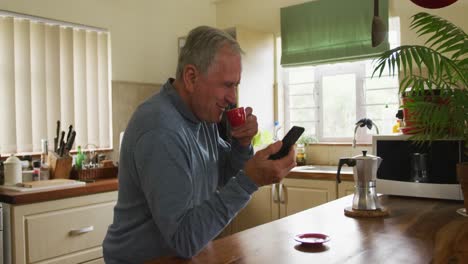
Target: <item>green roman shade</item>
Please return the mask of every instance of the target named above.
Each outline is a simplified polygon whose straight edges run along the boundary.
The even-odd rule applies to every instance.
[[[282,53],[281,62],[282,66],[310,65],[375,57],[381,52],[389,49],[388,38],[378,46],[373,49],[371,41],[371,32],[374,2],[373,0],[318,0],[297,5],[281,8],[281,25]],[[379,0],[379,15],[388,28],[388,0]]]

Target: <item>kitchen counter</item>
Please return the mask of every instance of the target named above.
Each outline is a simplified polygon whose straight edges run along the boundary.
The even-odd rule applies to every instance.
[[[113,178],[109,179],[104,179],[78,187],[62,189],[54,189],[43,191],[20,192],[8,190],[0,190],[0,202],[19,205],[53,200],[73,197],[118,190],[118,182],[117,178]],[[336,180],[336,172],[337,166],[316,166],[309,165],[305,166],[299,166],[295,168],[288,174],[287,178],[309,179]],[[352,168],[343,167],[341,172],[342,176],[342,180],[353,181],[352,172]]]
[[[0,202],[5,203],[18,205],[23,204],[27,204],[41,202],[59,199],[81,196],[104,192],[116,191],[118,188],[118,178],[107,179],[97,180],[96,182],[88,183],[83,186],[71,188],[45,190],[41,190],[28,192],[20,192],[8,190],[0,190]]]
[[[343,209],[351,205],[352,201],[352,194],[345,197],[311,209],[211,242],[197,256],[187,260],[174,257],[167,257],[149,262],[154,264],[159,263],[430,263],[465,263],[468,258],[468,217],[463,217],[455,212],[464,205],[461,201],[457,201],[391,196],[384,195],[380,197],[381,204],[389,209],[390,216],[382,218],[351,218],[344,215]],[[301,233],[322,233],[330,236],[330,241],[321,246],[304,246],[294,240],[294,236]]]
[[[314,165],[306,165],[304,166],[298,166],[292,169],[290,173],[287,176],[287,178],[306,179],[325,180],[329,180],[336,181],[337,168],[338,166]],[[343,166],[341,170],[340,175],[341,180],[346,181],[353,181],[353,171],[352,167]]]

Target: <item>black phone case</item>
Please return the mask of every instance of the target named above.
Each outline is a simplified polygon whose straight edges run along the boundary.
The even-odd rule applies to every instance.
[[[305,129],[302,127],[297,126],[293,126],[282,140],[283,144],[281,148],[277,153],[270,155],[269,159],[273,160],[280,159],[287,155],[288,154],[290,149],[295,143],[303,133]]]

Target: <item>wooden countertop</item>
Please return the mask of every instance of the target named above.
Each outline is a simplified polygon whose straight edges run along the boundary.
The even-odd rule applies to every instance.
[[[92,194],[102,192],[113,191],[118,190],[118,181],[116,177],[111,179],[104,179],[78,187],[63,189],[57,189],[42,191],[20,192],[9,190],[0,190],[0,202],[18,205],[21,204],[26,204],[46,201]],[[288,174],[287,178],[309,179],[322,180],[329,180],[333,181],[336,180],[336,173],[328,171],[314,171],[302,170],[296,168]],[[353,181],[352,173],[346,172],[342,172],[342,180],[349,181]]]
[[[308,165],[310,166],[305,166],[295,167],[285,178],[307,179],[320,180],[325,180],[336,181],[336,170],[337,166],[324,166],[320,165],[314,166]],[[341,170],[340,177],[342,181],[354,181],[353,176],[353,172],[348,170],[346,171]],[[309,169],[315,167],[317,169]],[[335,171],[331,171],[332,168]],[[343,168],[348,168],[344,166]]]
[[[90,183],[86,183],[86,185],[78,187],[62,189],[41,190],[28,192],[20,192],[8,190],[0,190],[0,202],[12,204],[16,205],[33,203],[53,200],[73,197],[86,195],[104,192],[114,191],[118,190],[118,178],[112,178],[110,179],[106,179],[98,180],[95,182]]]
[[[390,216],[383,218],[351,218],[344,215],[343,209],[352,204],[352,194],[345,197],[311,209],[217,240],[212,242],[194,258],[188,260],[175,257],[167,257],[156,260],[149,263],[272,263],[430,263],[467,263],[468,257],[468,217],[464,217],[456,213],[457,209],[463,207],[463,203],[459,201],[401,197],[384,195],[379,198],[382,204],[390,210]],[[304,246],[292,239],[296,234],[309,233],[321,233],[329,235],[331,240],[322,246]]]

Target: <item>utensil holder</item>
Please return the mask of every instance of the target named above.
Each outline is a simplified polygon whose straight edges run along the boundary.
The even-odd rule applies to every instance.
[[[49,161],[51,173],[51,179],[58,179],[56,178],[66,179],[70,178],[70,174],[72,167],[72,157],[68,155],[64,155],[63,157],[60,157],[57,153],[53,152],[49,152]]]

